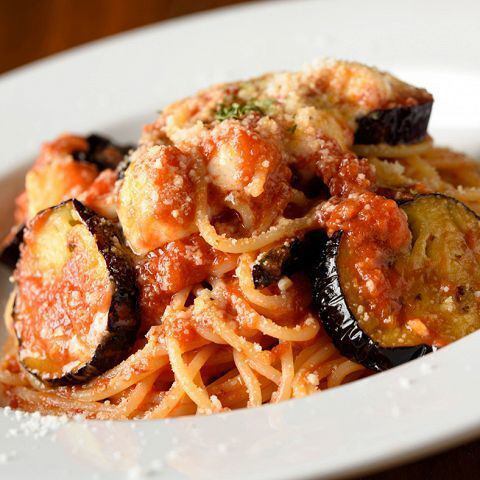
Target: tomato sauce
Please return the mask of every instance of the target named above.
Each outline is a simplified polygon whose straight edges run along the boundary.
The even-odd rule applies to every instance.
[[[353,154],[342,149],[336,141],[328,138],[323,138],[321,150],[317,153],[316,164],[317,170],[333,196],[345,196],[352,192],[361,192],[370,190],[373,186],[375,180],[373,171],[367,159],[359,158]]]
[[[51,142],[47,142],[42,145],[42,149],[40,154],[35,161],[35,166],[46,164],[44,163],[49,163],[56,158],[63,157],[70,155],[77,151],[88,151],[88,144],[85,138],[80,136],[68,134],[64,134]]]
[[[159,324],[164,311],[173,294],[189,286],[203,281],[224,263],[236,259],[235,255],[227,254],[216,250],[205,242],[197,233],[187,238],[171,242],[163,247],[150,252],[143,258],[137,266],[137,270],[140,288],[140,305],[142,313],[142,320],[146,326]]]
[[[247,188],[253,196],[258,196],[263,190],[263,186],[268,175],[276,170],[281,160],[280,151],[271,143],[264,140],[257,134],[234,122],[226,122],[220,124],[213,130],[209,139],[205,144],[205,154],[209,161],[209,169],[213,183],[228,190],[239,190]],[[251,183],[256,180],[255,184]]]
[[[91,186],[98,174],[98,170],[96,166],[92,164],[84,162],[79,162],[68,156],[61,158],[56,158],[50,162],[39,165],[35,165],[27,174],[26,179],[26,192],[28,203],[28,213],[30,218],[40,211],[44,209],[58,204],[62,201],[72,198],[76,198]]]
[[[217,195],[211,199],[210,205],[218,210],[226,206],[231,207],[241,214],[243,223],[249,233],[266,230],[277,217],[281,215],[288,203],[291,193],[291,170],[282,160],[281,152],[277,145],[271,139],[263,137],[256,132],[253,124],[248,127],[236,121],[228,120],[223,122],[214,128],[202,145],[202,150],[206,163],[209,176],[210,186],[223,195],[219,203],[216,199],[221,198]],[[264,205],[270,206],[267,210]]]
[[[117,180],[117,173],[111,169],[104,169],[95,179],[88,189],[81,194],[79,198],[84,204],[96,212],[108,218],[112,218],[116,217],[116,213],[115,209],[116,203],[115,185]]]
[[[355,273],[360,294],[366,301],[373,312],[382,318],[387,318],[393,313],[398,312],[400,307],[398,300],[401,281],[390,268],[390,261],[395,254],[407,250],[410,244],[411,236],[406,216],[400,209],[395,201],[381,197],[371,192],[367,192],[357,195],[353,195],[339,203],[325,220],[329,234],[342,229],[346,237],[341,240],[346,243],[349,251],[355,252],[349,259],[349,271]]]

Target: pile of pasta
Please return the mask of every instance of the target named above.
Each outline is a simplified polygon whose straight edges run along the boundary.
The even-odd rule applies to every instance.
[[[167,108],[155,123],[146,127],[138,147],[127,154],[127,165],[103,170],[100,190],[98,178],[72,195],[72,188],[41,209],[74,196],[99,213],[120,223],[137,260],[137,271],[153,275],[151,284],[140,283],[141,328],[127,356],[115,366],[81,384],[52,386],[25,369],[19,356],[19,343],[12,313],[15,293],[5,311],[8,337],[0,367],[0,403],[25,410],[51,414],[82,415],[97,419],[160,418],[194,414],[207,414],[300,398],[370,375],[371,370],[339,354],[312,307],[309,280],[303,273],[284,275],[270,286],[258,289],[251,274],[259,255],[291,238],[316,229],[327,229],[324,216],[336,205],[365,189],[383,194],[393,191],[442,192],[459,199],[480,213],[480,172],[475,162],[466,156],[434,145],[429,137],[412,144],[354,145],[355,122],[344,119],[373,106],[347,96],[337,99],[338,113],[310,102],[306,87],[325,89],[331,84],[324,78],[334,67],[329,63],[297,74],[279,74],[247,83],[218,86]],[[175,226],[158,224],[164,238],[157,245],[150,245],[149,219],[122,205],[122,186],[133,179],[133,166],[146,159],[166,163],[155,152],[174,147],[194,160],[183,177],[181,171],[183,158],[168,165],[175,171],[169,182],[180,189],[188,180],[193,185],[188,197],[182,197],[177,206],[177,189],[169,192],[172,202],[164,201],[171,221],[185,213],[185,221]],[[154,273],[144,266],[152,251],[193,237],[214,256],[202,276],[174,291],[162,287],[162,271],[175,271],[175,265],[160,265]],[[302,182],[294,183],[293,176],[311,179],[315,175],[322,180],[322,187],[311,196]],[[28,207],[19,199],[22,221],[35,214],[27,183]],[[247,98],[258,98],[260,90],[273,104],[250,102]],[[375,82],[379,72],[375,71],[366,81]],[[142,195],[140,188],[124,202]],[[164,221],[153,212],[151,222]],[[67,149],[62,155],[70,158],[73,152]],[[254,157],[236,161],[244,154]],[[224,139],[232,131],[236,138]],[[234,156],[233,164],[222,170]],[[335,68],[346,69],[341,62]],[[57,181],[52,173],[49,182]],[[142,178],[140,170],[134,180]],[[347,93],[348,84],[341,87]]]

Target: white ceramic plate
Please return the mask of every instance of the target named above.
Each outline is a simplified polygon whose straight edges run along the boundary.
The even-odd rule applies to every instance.
[[[142,123],[152,119],[161,106],[211,83],[256,75],[268,70],[296,68],[320,55],[360,60],[388,69],[415,84],[427,86],[437,97],[430,132],[441,141],[480,156],[480,57],[479,4],[475,0],[429,1],[346,0],[271,2],[217,11],[154,26],[77,49],[3,76],[0,80],[1,153],[0,174],[1,225],[6,229],[10,220],[13,195],[21,189],[21,174],[41,143],[63,131],[86,132],[100,131],[125,141],[136,140]],[[427,357],[388,372],[302,400],[215,416],[148,422],[72,422],[62,425],[31,418],[16,420],[12,414],[0,415],[0,477],[20,480],[66,478],[70,480],[134,478],[267,479],[321,478],[356,475],[422,456],[480,434],[479,332]],[[6,272],[0,286],[4,299],[8,289]]]

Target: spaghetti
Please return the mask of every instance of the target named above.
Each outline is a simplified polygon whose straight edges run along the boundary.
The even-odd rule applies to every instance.
[[[299,398],[370,375],[372,370],[340,354],[312,304],[310,280],[304,270],[291,272],[280,267],[280,274],[266,286],[255,281],[255,269],[260,259],[293,238],[304,238],[309,232],[345,230],[361,200],[375,206],[373,198],[395,198],[414,193],[440,192],[456,198],[480,214],[480,171],[476,163],[464,155],[434,145],[429,137],[406,142],[353,144],[358,119],[372,111],[391,108],[408,97],[407,106],[430,99],[428,94],[378,71],[356,64],[328,61],[294,74],[272,74],[247,82],[218,86],[166,108],[155,123],[146,127],[138,148],[120,166],[101,171],[98,164],[75,159],[89,146],[69,135],[45,146],[30,175],[39,185],[48,171],[49,196],[39,202],[39,188],[27,189],[17,202],[16,218],[28,227],[14,277],[17,284],[6,311],[8,337],[0,367],[0,403],[28,411],[74,415],[102,419],[159,418],[212,413]],[[91,377],[70,384],[61,375],[77,361],[70,336],[61,346],[69,354],[60,374],[43,373],[42,355],[54,350],[43,350],[27,335],[28,317],[22,308],[28,258],[41,228],[36,205],[49,208],[73,196],[120,228],[134,266],[141,324],[122,359]],[[37,317],[37,321],[63,324],[57,338],[66,336],[68,307],[81,294],[67,293],[61,305],[48,297],[59,317]],[[67,161],[70,169],[69,185],[61,184],[61,178],[50,173]],[[29,354],[38,360],[35,367],[27,366],[25,344],[31,345]],[[39,343],[50,342],[34,329]],[[37,258],[36,276],[43,263]]]

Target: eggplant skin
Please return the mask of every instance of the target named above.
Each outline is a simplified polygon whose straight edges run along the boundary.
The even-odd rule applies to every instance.
[[[87,152],[78,150],[72,153],[73,158],[76,160],[95,164],[101,171],[108,168],[116,169],[130,150],[135,147],[132,145],[117,145],[107,138],[97,134],[91,134],[86,139],[88,146]]]
[[[131,160],[130,156],[126,155],[123,160],[119,163],[115,170],[117,176],[117,180],[123,180],[125,176],[126,171],[130,165],[131,161]]]
[[[282,244],[267,251],[259,255],[252,268],[252,276],[255,289],[264,288],[280,280],[282,276],[289,276],[297,272],[304,271],[308,272],[312,265],[317,263],[317,258],[319,249],[319,245],[323,245],[327,239],[326,235],[322,230],[309,232],[302,237],[290,239]]]
[[[3,247],[0,252],[0,262],[12,270],[14,269],[20,256],[20,248],[23,241],[24,230],[25,226],[23,224],[13,228],[10,233],[5,240]]]
[[[430,101],[411,106],[401,106],[388,109],[382,109],[376,110],[357,120],[357,127],[354,139],[354,144],[367,145],[384,143],[389,145],[408,144],[420,142],[425,138],[432,109],[433,101]]]
[[[339,230],[326,243],[323,249],[318,262],[312,270],[312,281],[313,305],[317,312],[327,333],[340,353],[346,357],[374,371],[383,371],[410,361],[433,351],[433,347],[422,344],[414,346],[394,347],[389,348],[381,346],[367,335],[360,327],[358,322],[348,306],[341,287],[336,261],[338,255],[342,234]]]
[[[69,386],[82,384],[107,371],[117,365],[127,357],[136,337],[140,324],[140,315],[138,305],[138,290],[135,271],[132,258],[129,254],[127,248],[123,246],[123,241],[120,229],[113,223],[97,214],[75,199],[72,199],[50,208],[54,209],[62,207],[70,202],[87,228],[94,237],[99,251],[105,260],[114,289],[108,315],[107,332],[102,341],[97,347],[91,360],[76,371],[69,372],[58,378],[45,378],[37,371],[28,371],[45,384],[51,387]],[[18,338],[19,345],[21,349],[21,338]]]
[[[260,255],[257,259],[252,268],[252,274],[254,286],[257,289],[266,287],[279,280],[284,275],[288,275],[299,269],[299,264],[301,261],[301,254],[302,244],[301,240],[295,238]]]

